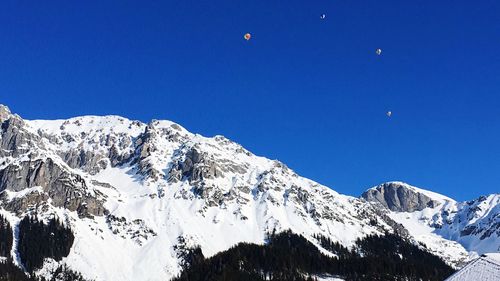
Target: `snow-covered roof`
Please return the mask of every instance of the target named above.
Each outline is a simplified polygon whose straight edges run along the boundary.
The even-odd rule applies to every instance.
[[[479,258],[471,262],[463,268],[444,281],[496,281],[500,280],[500,253],[491,253],[483,255]]]

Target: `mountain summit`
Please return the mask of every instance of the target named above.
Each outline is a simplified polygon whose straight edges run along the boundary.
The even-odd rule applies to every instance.
[[[454,200],[439,194],[418,188],[402,182],[388,182],[369,189],[363,193],[361,197],[369,201],[381,203],[385,207],[392,211],[403,212],[407,212],[420,211],[426,208],[433,208],[445,202],[454,202]]]

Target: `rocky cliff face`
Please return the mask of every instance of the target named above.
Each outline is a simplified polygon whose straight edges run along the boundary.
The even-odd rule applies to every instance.
[[[439,204],[439,202],[424,194],[408,187],[406,184],[395,182],[387,182],[389,183],[384,183],[363,193],[361,197],[368,201],[381,203],[385,207],[393,211],[402,212],[407,212],[420,211],[426,208],[433,208]]]
[[[54,163],[52,159],[48,158],[44,160],[40,159],[24,161],[14,164],[9,165],[0,171],[0,190],[5,192],[1,193],[0,197],[5,206],[6,210],[13,212],[17,214],[21,214],[30,208],[45,207],[49,200],[52,206],[64,208],[73,211],[77,211],[80,216],[91,216],[93,215],[102,216],[106,211],[103,206],[103,197],[101,193],[97,192],[90,194],[85,181],[80,175],[71,173]],[[16,196],[20,193],[23,194],[23,191],[35,191],[27,193],[25,196]],[[32,189],[38,187],[40,189]]]
[[[49,200],[52,206],[65,208],[72,211],[77,211],[80,216],[104,215],[105,211],[103,205],[104,199],[102,195],[91,191],[80,174],[71,170],[61,159],[49,151],[42,136],[33,133],[29,125],[17,115],[11,114],[8,108],[0,105],[0,119],[1,123],[0,140],[0,193],[0,198],[6,210],[19,214],[23,213],[28,209],[46,208]]]

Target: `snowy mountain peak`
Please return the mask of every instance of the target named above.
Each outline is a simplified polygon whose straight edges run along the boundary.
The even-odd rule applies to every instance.
[[[0,121],[2,121],[8,119],[11,114],[10,110],[7,106],[0,104]]]

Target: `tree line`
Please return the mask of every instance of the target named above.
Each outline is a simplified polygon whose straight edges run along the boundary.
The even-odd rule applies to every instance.
[[[307,281],[316,280],[316,276],[323,274],[338,276],[349,281],[390,280],[421,281],[419,280],[442,281],[455,271],[439,258],[421,249],[410,242],[396,235],[391,234],[370,236],[357,240],[354,248],[350,250],[340,244],[320,235],[313,236],[321,246],[337,256],[331,257],[322,254],[315,245],[300,235],[288,231],[278,234],[271,234],[266,245],[260,245],[241,243],[208,259],[198,258],[174,280],[179,281],[227,281],[231,280],[274,281]]]

